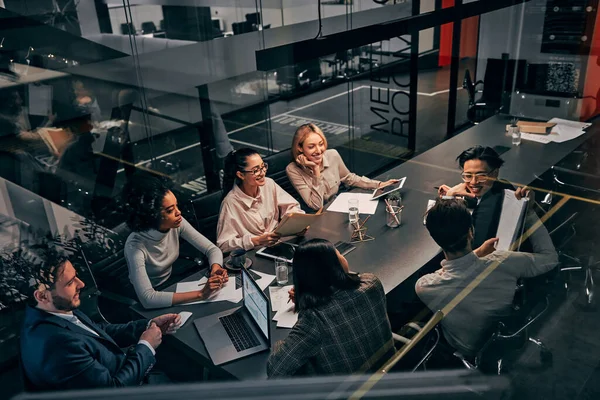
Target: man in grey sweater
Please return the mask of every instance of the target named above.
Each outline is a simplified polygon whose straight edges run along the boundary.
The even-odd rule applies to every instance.
[[[451,346],[467,356],[475,355],[487,339],[486,335],[498,320],[510,312],[518,279],[537,276],[549,271],[557,265],[558,257],[547,231],[532,212],[528,217],[527,225],[536,228],[529,238],[533,248],[533,253],[505,251],[495,251],[494,246],[498,239],[494,238],[485,241],[479,248],[472,250],[473,235],[472,218],[463,200],[456,199],[444,200],[440,199],[427,214],[426,226],[432,237],[443,250],[445,257],[441,264],[442,268],[431,274],[425,275],[417,281],[415,290],[420,299],[433,311],[449,306],[442,322],[443,336]]]

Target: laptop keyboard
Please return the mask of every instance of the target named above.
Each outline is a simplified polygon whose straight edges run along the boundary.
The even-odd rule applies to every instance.
[[[220,319],[229,337],[234,345],[235,349],[239,352],[259,345],[260,343],[256,336],[248,326],[241,313],[238,312],[222,317]]]

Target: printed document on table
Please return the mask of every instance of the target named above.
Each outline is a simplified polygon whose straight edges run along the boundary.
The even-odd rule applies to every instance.
[[[348,200],[355,197],[359,202],[359,214],[375,214],[379,200],[372,200],[372,194],[368,193],[340,193],[337,197],[333,202],[327,209],[329,211],[344,213],[348,213]]]
[[[277,327],[282,328],[292,328],[297,323],[298,319],[298,314],[294,310],[295,307],[293,303],[290,303],[288,307],[284,307],[277,312],[273,318],[273,320],[277,322]]]
[[[225,301],[236,298],[235,279],[229,279],[227,283],[218,291],[214,292],[209,298],[205,300],[201,300],[193,302],[185,303],[183,305],[199,304],[204,303],[220,301]],[[204,277],[198,281],[188,282],[181,282],[177,284],[176,291],[178,293],[200,290],[205,286],[199,286],[199,285],[207,282],[207,278]]]
[[[547,135],[534,134],[526,133],[521,133],[521,138],[524,140],[532,141],[545,144],[549,143],[552,141],[550,137],[551,134]]]
[[[269,291],[271,302],[271,310],[277,312],[281,308],[285,307],[288,303],[289,297],[289,290],[293,289],[293,284],[281,287],[269,287]]]
[[[584,130],[592,124],[587,123],[583,123],[578,121],[574,121],[566,120],[558,118],[554,118],[549,121],[551,123],[556,123],[548,137],[552,142],[560,143],[577,138],[586,132]]]
[[[263,292],[275,279],[275,275],[272,275],[258,271],[253,270],[253,274],[254,273],[261,277],[255,281]],[[233,297],[227,300],[233,303],[237,303],[241,301],[243,297],[243,292],[241,287],[235,291],[235,293]]]

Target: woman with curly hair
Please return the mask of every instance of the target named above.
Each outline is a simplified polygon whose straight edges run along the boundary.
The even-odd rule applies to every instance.
[[[129,276],[141,304],[146,308],[159,308],[208,298],[214,290],[219,290],[228,279],[226,271],[222,268],[223,258],[221,250],[190,225],[181,215],[175,195],[169,190],[169,181],[165,178],[135,176],[125,186],[123,190],[124,205],[130,210],[126,223],[132,232],[127,239],[124,251],[129,270]],[[178,293],[158,291],[156,287],[166,282],[172,271],[172,265],[179,255],[179,240],[180,236],[208,257],[211,271],[207,284],[200,290]]]

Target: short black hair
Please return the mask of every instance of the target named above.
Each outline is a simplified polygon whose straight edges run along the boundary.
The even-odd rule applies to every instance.
[[[172,185],[168,178],[149,175],[146,173],[138,173],[133,176],[125,185],[122,192],[122,202],[126,216],[126,224],[133,232],[141,232],[159,228],[161,219],[162,203],[165,196],[171,189]]]
[[[433,207],[426,213],[426,226],[431,236],[434,240],[444,251],[454,253],[467,249],[469,232],[472,228],[472,218],[463,199],[438,199]]]
[[[2,286],[6,287],[0,294],[0,302],[6,305],[17,302],[18,298],[14,295],[17,293],[25,297],[28,304],[33,307],[37,306],[37,301],[34,296],[34,292],[38,289],[41,284],[47,286],[49,290],[53,290],[58,279],[64,271],[65,264],[69,259],[68,254],[62,249],[56,245],[51,243],[43,243],[31,247],[27,249],[21,249],[13,251],[3,251],[0,257],[0,261],[2,280]]]
[[[315,308],[330,301],[331,296],[335,290],[354,289],[360,287],[360,278],[356,275],[348,274],[343,268],[337,256],[336,250],[332,243],[324,239],[315,238],[300,244],[294,253],[293,264],[293,271],[296,305],[296,310]]]
[[[463,169],[466,162],[467,161],[476,159],[484,161],[494,170],[500,168],[504,163],[504,161],[494,149],[490,147],[477,145],[463,151],[456,159],[459,164],[461,169]]]

